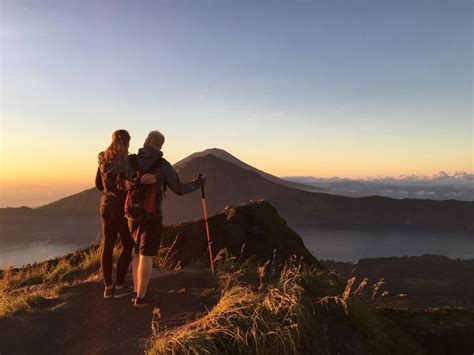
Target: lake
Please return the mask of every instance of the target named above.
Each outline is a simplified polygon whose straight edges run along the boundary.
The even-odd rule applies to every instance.
[[[31,263],[43,261],[68,254],[82,248],[87,247],[87,245],[72,243],[63,243],[43,241],[41,241],[25,244],[2,246],[0,248],[0,270],[9,266],[18,267]]]
[[[362,258],[401,256],[418,256],[426,254],[444,255],[451,258],[474,259],[474,234],[471,232],[447,230],[400,229],[315,228],[294,228],[303,239],[306,246],[317,258],[322,260],[355,261]]]
[[[472,232],[444,230],[387,229],[361,229],[339,228],[296,228],[295,229],[302,237],[306,246],[317,258],[322,260],[355,261],[362,258],[397,256],[417,256],[425,254],[445,255],[451,258],[474,259],[474,236]],[[73,243],[63,243],[43,241],[39,241],[28,244],[0,246],[0,269],[11,265],[18,267],[30,263],[37,262],[68,254],[88,245]]]

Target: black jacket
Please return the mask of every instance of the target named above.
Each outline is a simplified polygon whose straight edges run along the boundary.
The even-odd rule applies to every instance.
[[[126,160],[104,161],[103,156],[104,152],[100,152],[98,158],[99,164],[96,175],[95,181],[95,185],[103,194],[99,204],[102,206],[113,206],[119,209],[123,212],[123,208],[126,196],[126,191],[118,187],[119,177]]]

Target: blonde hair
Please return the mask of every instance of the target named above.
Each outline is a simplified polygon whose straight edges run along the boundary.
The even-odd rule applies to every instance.
[[[154,130],[149,133],[145,141],[145,145],[149,145],[153,148],[160,151],[165,141],[165,138],[163,134],[157,130]]]
[[[108,148],[104,152],[100,157],[101,162],[107,161],[111,161],[122,158],[126,157],[128,154],[128,150],[129,144],[131,137],[127,130],[120,129],[113,132],[112,137],[112,142]]]

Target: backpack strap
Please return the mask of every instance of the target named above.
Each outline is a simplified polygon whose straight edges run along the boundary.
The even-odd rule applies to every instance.
[[[140,170],[137,160],[137,156],[136,154],[133,154],[129,155],[129,161],[135,173],[136,172]]]
[[[137,156],[136,154],[130,154],[129,156],[129,160],[130,164],[135,172],[151,173],[154,170],[161,164],[163,160],[161,157],[156,160],[150,167],[149,169],[143,170],[140,167],[138,163]]]
[[[162,159],[161,157],[157,159],[150,167],[150,168],[145,171],[145,173],[150,173],[154,171],[163,161],[163,157]]]

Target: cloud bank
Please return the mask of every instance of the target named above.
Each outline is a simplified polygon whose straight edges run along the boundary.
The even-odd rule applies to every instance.
[[[401,175],[397,177],[368,177],[361,179],[352,179],[336,177],[326,178],[306,176],[301,176],[283,177],[288,180],[322,188],[324,192],[346,196],[357,197],[376,195],[394,198],[409,198],[443,200],[452,199],[468,201],[474,201],[474,174],[459,171],[451,173],[440,171],[430,176],[408,175]]]

